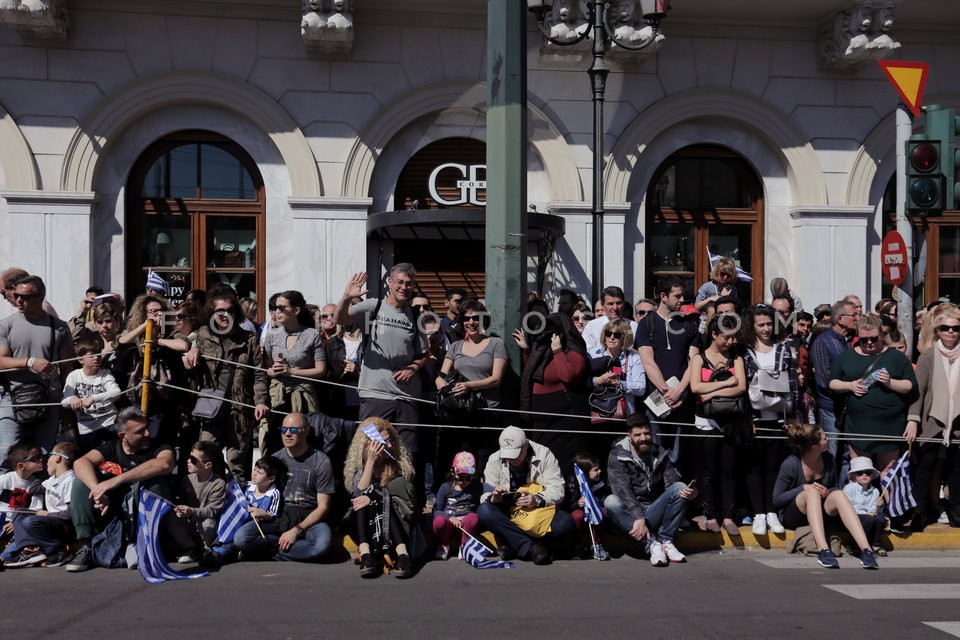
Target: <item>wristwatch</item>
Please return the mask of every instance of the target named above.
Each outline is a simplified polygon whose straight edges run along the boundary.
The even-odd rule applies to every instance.
[[[296,526],[298,533],[297,532],[297,537],[301,539],[305,537],[306,529],[299,524]]]

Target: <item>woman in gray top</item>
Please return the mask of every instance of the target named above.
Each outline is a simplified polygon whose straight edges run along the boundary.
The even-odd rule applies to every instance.
[[[452,371],[458,372],[465,380],[454,383],[453,392],[455,396],[476,391],[484,401],[479,405],[494,408],[500,405],[500,386],[508,361],[506,346],[501,338],[486,333],[490,317],[484,305],[478,299],[470,299],[461,305],[457,324],[462,327],[466,335],[465,339],[453,343],[447,351],[441,370],[435,381],[438,391],[448,385],[447,378]],[[438,454],[441,460],[452,459],[454,451],[469,450],[486,460],[496,441],[489,436],[496,431],[477,431],[475,435],[464,430],[455,430],[455,435],[441,434]],[[499,426],[498,412],[476,411],[468,414],[453,416],[448,419],[452,424],[475,426]]]
[[[326,371],[324,350],[319,332],[312,326],[313,322],[302,294],[298,291],[291,290],[281,293],[276,300],[275,307],[271,308],[277,329],[265,333],[263,346],[264,362],[270,382],[269,392],[271,408],[286,412],[311,413],[319,410],[318,394],[314,384],[303,378],[322,380]],[[278,448],[279,440],[273,432],[268,445],[270,452]]]

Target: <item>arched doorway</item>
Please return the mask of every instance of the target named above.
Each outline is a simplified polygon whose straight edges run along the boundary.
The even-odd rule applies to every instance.
[[[208,289],[218,283],[228,284],[242,297],[264,300],[264,253],[265,197],[262,179],[252,159],[242,148],[225,137],[208,132],[186,131],[168,136],[150,146],[135,163],[126,187],[127,263],[128,282],[126,294],[128,301],[143,292],[148,270],[155,270],[170,284],[170,302],[179,303],[192,288]]]
[[[741,303],[763,300],[763,194],[760,179],[744,158],[729,149],[715,145],[694,145],[678,150],[658,166],[648,187],[646,219],[646,278],[652,292],[660,277],[677,276],[684,281],[686,298],[692,301],[698,286],[709,278],[710,267],[708,252],[730,258],[753,278],[753,282],[738,282],[738,292]]]

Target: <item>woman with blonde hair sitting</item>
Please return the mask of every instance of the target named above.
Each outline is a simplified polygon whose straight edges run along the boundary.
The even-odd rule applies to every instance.
[[[352,494],[351,505],[354,537],[358,547],[361,577],[368,578],[376,577],[380,571],[375,559],[382,554],[386,557],[394,556],[393,576],[402,579],[412,577],[412,566],[407,545],[416,517],[413,483],[414,469],[412,459],[391,423],[381,418],[369,418],[361,423],[355,434],[347,455],[345,467],[345,485]],[[369,437],[362,429],[372,425],[380,436],[376,439]]]

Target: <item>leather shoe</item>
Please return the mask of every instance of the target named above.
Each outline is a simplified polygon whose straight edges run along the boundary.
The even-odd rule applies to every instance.
[[[535,565],[548,565],[552,563],[552,559],[548,550],[538,543],[532,543],[530,549],[529,554],[530,558]]]
[[[517,558],[516,552],[508,545],[497,545],[497,552],[500,557],[503,561],[509,561]]]

